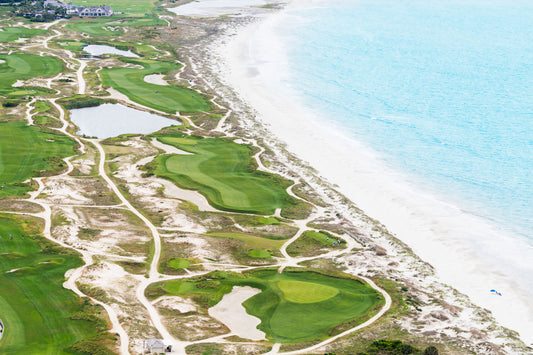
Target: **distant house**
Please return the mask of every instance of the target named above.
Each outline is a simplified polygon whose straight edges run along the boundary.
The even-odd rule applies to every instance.
[[[79,16],[84,17],[92,17],[111,16],[113,13],[111,7],[103,5],[104,6],[79,8]]]
[[[65,9],[67,15],[85,17],[104,17],[113,15],[113,11],[110,7],[105,5],[93,7],[80,7],[75,5],[69,4],[65,4],[56,0],[45,0],[44,7],[52,7],[61,8]]]
[[[153,339],[144,340],[143,343],[143,350],[144,352],[153,353],[161,353],[170,352],[171,350],[171,346],[166,346],[163,341],[163,340],[155,338],[151,338]]]

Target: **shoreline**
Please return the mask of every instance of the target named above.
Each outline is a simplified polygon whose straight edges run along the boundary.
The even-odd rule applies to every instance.
[[[475,240],[476,235],[489,235],[492,239],[488,246],[494,253],[502,243],[500,232],[480,218],[466,214],[457,207],[436,198],[405,182],[405,177],[387,168],[371,150],[339,132],[337,128],[325,125],[323,118],[307,110],[297,99],[297,95],[282,87],[283,83],[273,78],[284,78],[283,65],[287,60],[273,30],[287,14],[287,7],[282,11],[268,15],[246,26],[246,31],[241,27],[217,53],[228,70],[222,79],[247,103],[257,112],[258,119],[283,142],[287,143],[287,149],[318,170],[323,176],[367,214],[383,223],[403,242],[413,249],[416,255],[427,261],[436,268],[439,279],[465,293],[477,305],[491,310],[502,325],[519,331],[524,341],[532,344],[533,338],[525,336],[533,320],[533,308],[527,303],[528,295],[525,291],[519,292],[518,283],[513,284],[508,275],[490,265],[489,260],[477,260]],[[505,294],[500,298],[489,293],[490,288],[498,288]],[[428,216],[425,210],[434,205],[438,206],[437,213]],[[472,236],[465,237],[465,229],[468,225],[473,226]],[[355,154],[357,160],[356,164],[348,164]],[[410,201],[413,195],[418,196],[417,204]],[[514,252],[520,255],[520,245]],[[289,9],[295,2],[288,4]],[[509,239],[509,244],[516,241]]]

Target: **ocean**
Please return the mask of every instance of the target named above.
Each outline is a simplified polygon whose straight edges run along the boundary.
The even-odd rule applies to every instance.
[[[366,212],[383,223],[425,260],[432,264],[444,281],[468,294],[474,302],[493,311],[498,320],[532,341],[533,311],[530,300],[533,295],[533,94],[533,1],[467,0],[296,0],[275,19],[267,20],[256,32],[247,34],[247,48],[235,56],[234,77],[241,75],[239,91],[262,115],[288,147],[314,166]],[[490,295],[489,291],[496,288],[502,292],[502,297]],[[326,134],[332,128],[338,135]],[[304,111],[308,117],[297,119]]]

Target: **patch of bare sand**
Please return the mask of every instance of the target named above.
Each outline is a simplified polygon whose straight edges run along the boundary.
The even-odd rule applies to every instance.
[[[189,299],[183,298],[176,296],[164,296],[157,299],[153,304],[159,307],[168,309],[182,313],[197,312],[197,306],[195,302]]]
[[[161,74],[152,74],[144,77],[144,81],[148,83],[158,85],[167,86],[170,84],[165,80],[163,79],[165,75]]]
[[[245,308],[241,304],[251,297],[261,292],[261,290],[246,286],[245,287],[235,286],[230,294],[226,294],[218,304],[208,310],[209,315],[225,325],[236,335],[242,338],[258,341],[259,340],[265,340],[265,333],[256,328],[261,323],[260,319],[247,313]]]

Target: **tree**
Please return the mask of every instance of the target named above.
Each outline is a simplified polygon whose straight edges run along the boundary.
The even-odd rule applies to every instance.
[[[438,355],[438,351],[436,347],[432,346],[430,346],[426,348],[424,352],[424,355]]]

